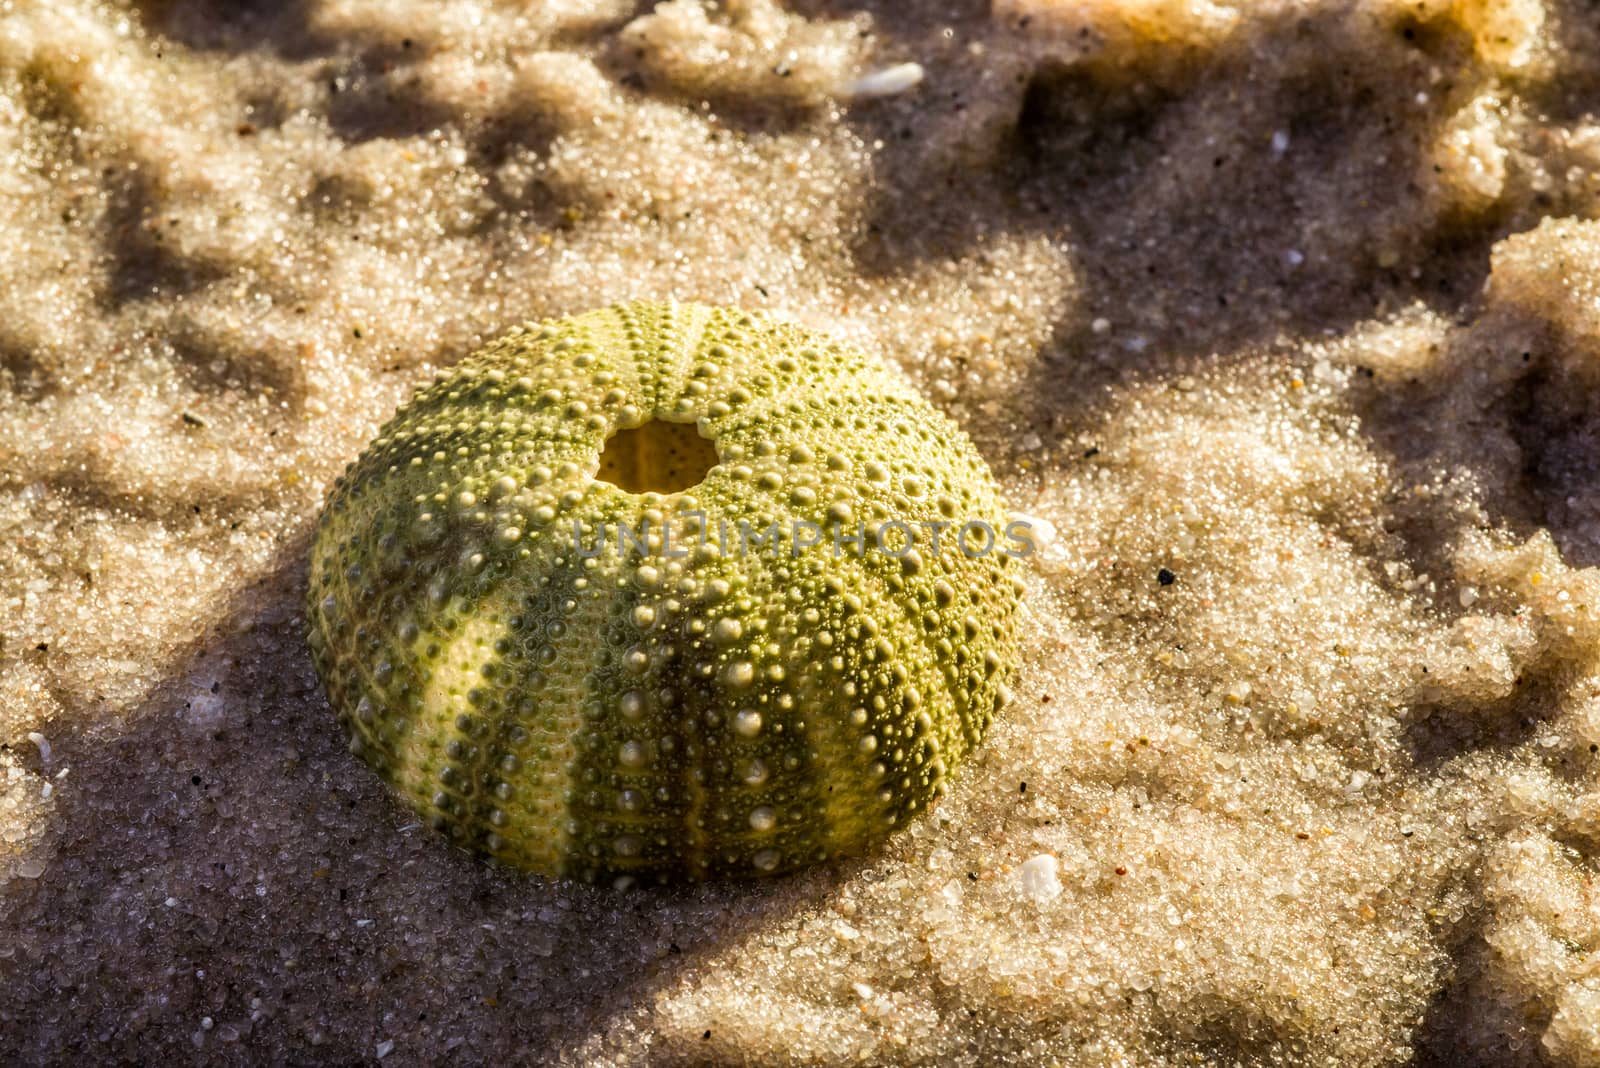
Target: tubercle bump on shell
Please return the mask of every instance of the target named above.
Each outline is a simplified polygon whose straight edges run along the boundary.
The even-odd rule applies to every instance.
[[[623,883],[766,875],[860,851],[927,807],[1001,707],[1016,658],[1017,564],[1004,553],[835,553],[826,542],[809,552],[641,554],[613,542],[579,553],[581,532],[665,524],[784,524],[893,519],[912,525],[974,519],[1003,529],[1005,515],[992,476],[963,433],[886,366],[818,333],[734,309],[640,301],[514,329],[416,393],[336,483],[314,539],[307,604],[312,657],[354,749],[436,828],[463,845],[536,872]],[[608,438],[653,420],[693,424],[719,458],[698,484],[676,494],[630,493],[596,477]]]

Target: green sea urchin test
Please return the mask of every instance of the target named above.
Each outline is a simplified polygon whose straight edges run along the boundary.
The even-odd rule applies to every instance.
[[[336,484],[314,540],[307,607],[315,664],[358,752],[436,827],[460,843],[536,872],[624,880],[765,875],[858,850],[910,819],[929,803],[1002,706],[1015,658],[1016,552],[992,476],[963,433],[885,366],[822,335],[734,309],[639,302],[513,330],[418,392]]]

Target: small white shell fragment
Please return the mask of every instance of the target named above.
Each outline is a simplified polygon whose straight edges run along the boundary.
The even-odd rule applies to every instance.
[[[861,77],[847,88],[845,95],[852,99],[861,100],[884,98],[901,94],[915,87],[923,81],[925,74],[924,68],[916,62],[907,62],[878,70]]]
[[[1057,529],[1054,524],[1045,519],[1021,512],[1013,512],[1010,517],[1012,523],[1025,525],[1026,529],[1018,532],[1028,538],[1038,550],[1043,550],[1053,544],[1057,537]]]
[[[1059,877],[1059,864],[1056,858],[1049,854],[1039,854],[1024,862],[1019,869],[1019,879],[1023,895],[1041,903],[1049,901],[1060,895],[1063,889]]]

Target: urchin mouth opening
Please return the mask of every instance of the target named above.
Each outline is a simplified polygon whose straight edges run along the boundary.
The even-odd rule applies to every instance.
[[[607,439],[600,456],[597,477],[629,493],[640,494],[648,492],[667,494],[677,493],[697,486],[720,460],[712,442],[700,435],[695,424],[652,419],[636,427],[620,430]]]

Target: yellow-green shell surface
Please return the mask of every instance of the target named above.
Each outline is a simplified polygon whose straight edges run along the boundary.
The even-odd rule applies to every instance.
[[[1002,533],[1006,520],[991,474],[962,432],[880,363],[822,335],[738,310],[637,302],[513,330],[416,393],[336,484],[314,540],[307,607],[315,664],[358,752],[439,830],[507,863],[546,873],[628,881],[769,874],[861,849],[924,809],[1003,704],[1015,657],[1016,561],[975,532],[963,553],[952,538],[971,521]],[[652,421],[693,425],[715,448],[715,465],[680,493],[629,492],[599,476],[608,437]],[[917,537],[910,552],[894,527],[876,548],[871,532],[897,520]],[[757,537],[779,523],[780,542],[742,544],[740,521]],[[795,549],[793,532],[811,524],[823,532],[820,543]],[[926,524],[948,524],[936,553]],[[619,526],[655,539],[642,550]]]

